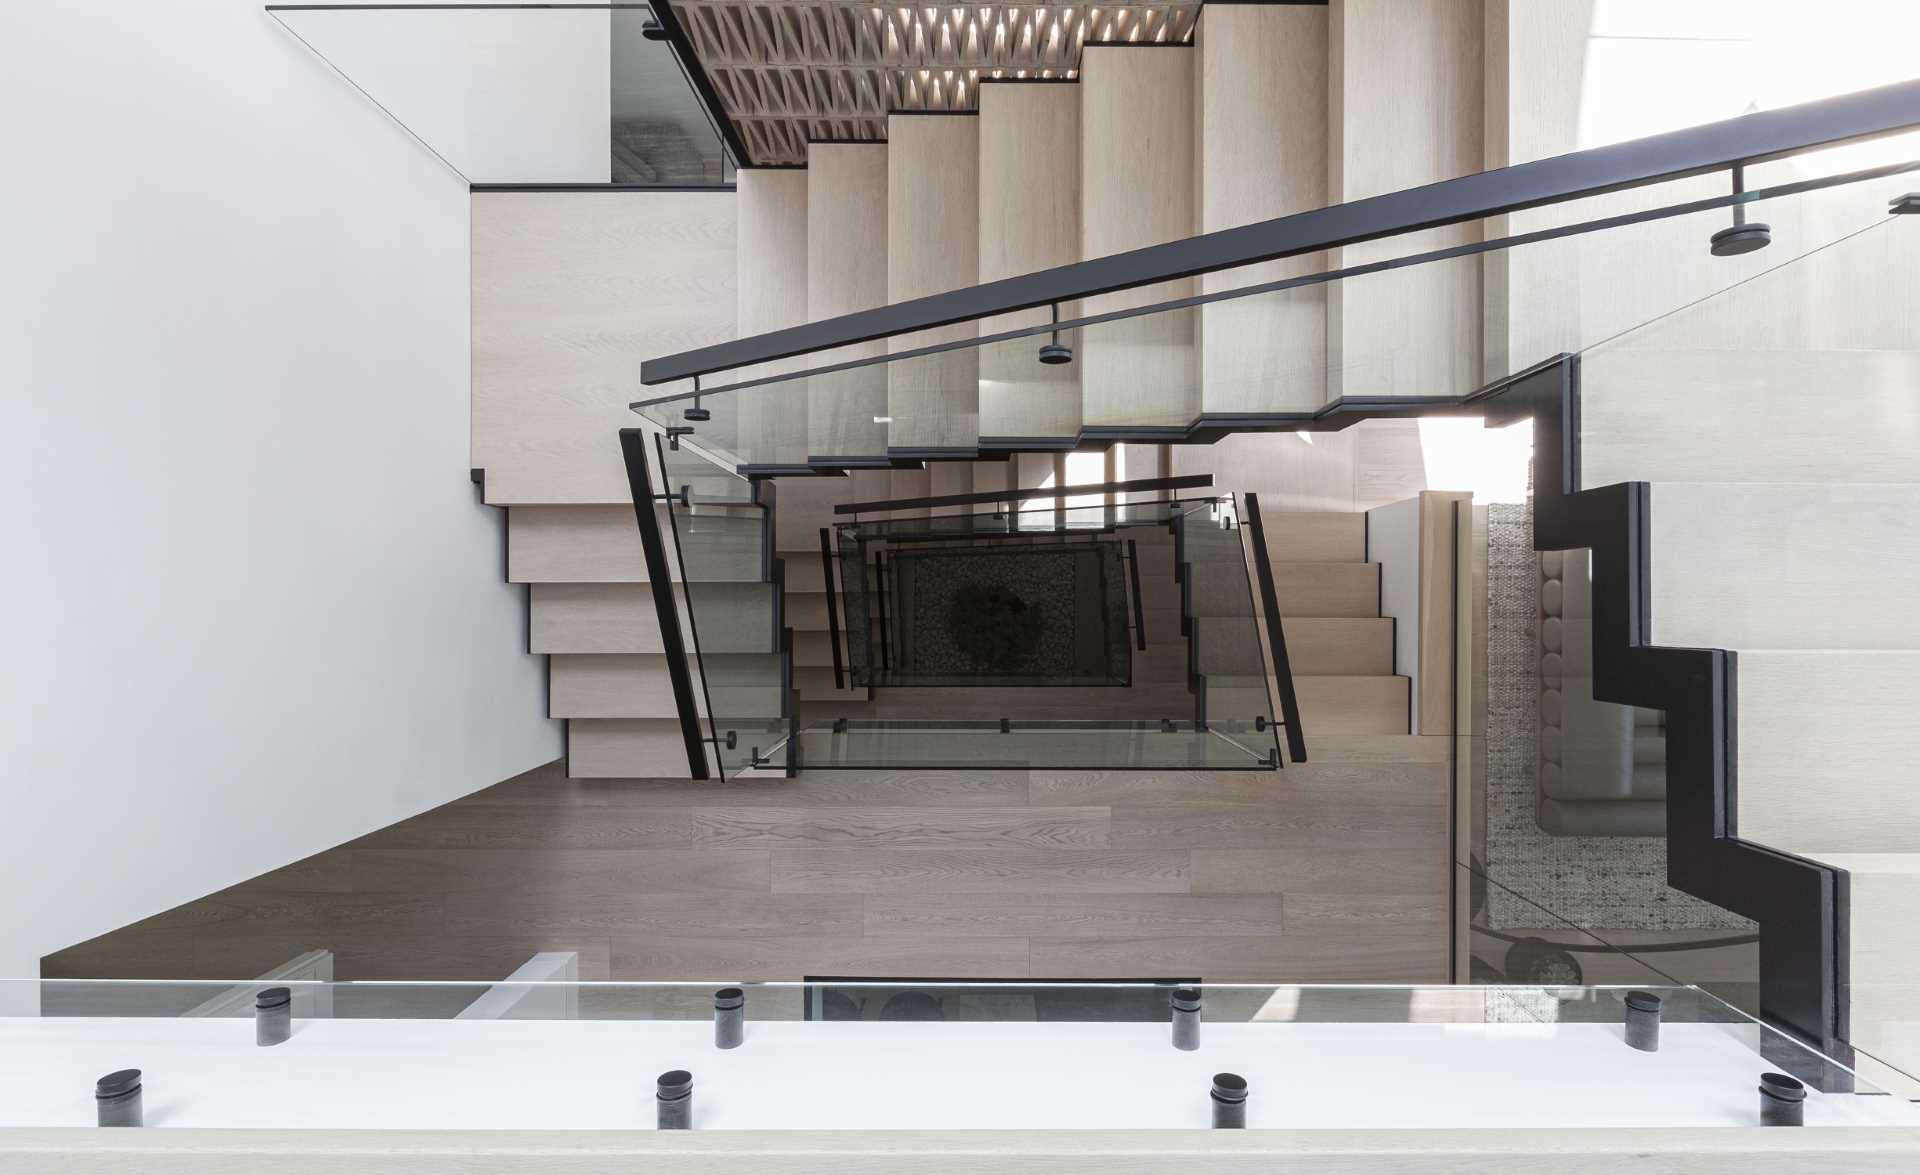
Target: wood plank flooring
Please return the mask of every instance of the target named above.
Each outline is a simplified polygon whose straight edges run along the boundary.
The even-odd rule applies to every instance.
[[[646,979],[794,978],[824,974],[918,977],[1127,977],[1193,975],[1224,982],[1444,982],[1447,977],[1447,764],[1441,739],[1330,736],[1314,743],[1315,761],[1276,772],[979,771],[822,772],[725,784],[667,780],[567,780],[556,763],[296,864],[47,958],[47,975],[245,978],[307,949],[334,949],[341,978],[499,978],[537,950],[579,950],[584,977]]]

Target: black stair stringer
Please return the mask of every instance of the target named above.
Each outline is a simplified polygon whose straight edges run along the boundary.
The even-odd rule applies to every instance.
[[[1648,484],[1640,481],[1580,490],[1580,365],[1578,356],[1564,355],[1467,399],[1486,409],[1489,427],[1532,417],[1534,440],[1534,548],[1542,551],[1586,548],[1592,552],[1594,695],[1599,700],[1666,711],[1668,884],[1759,923],[1760,1012],[1768,1021],[1845,1064],[1848,1027],[1846,991],[1847,875],[1843,870],[1739,839],[1736,826],[1735,655],[1725,650],[1655,646],[1651,642],[1651,497]]]

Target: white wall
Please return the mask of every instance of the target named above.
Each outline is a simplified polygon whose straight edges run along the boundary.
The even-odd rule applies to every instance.
[[[1421,498],[1416,496],[1367,511],[1366,560],[1380,565],[1381,615],[1395,619],[1394,672],[1409,677],[1410,698],[1420,698],[1420,546]],[[1419,705],[1410,706],[1410,733],[1419,734]]]
[[[611,12],[604,10],[507,9],[491,11],[468,9],[284,11],[275,18],[473,183],[606,183],[611,176]],[[657,68],[638,75],[686,91],[669,61],[649,59]],[[658,108],[676,109],[670,93],[656,100]],[[480,0],[490,5],[511,0]]]
[[[560,731],[544,717],[541,665],[525,652],[521,594],[502,582],[501,515],[478,504],[468,477],[468,196],[465,185],[248,0],[15,5],[0,12],[0,105],[8,111],[6,184],[0,186],[0,395],[0,498],[6,510],[0,616],[0,974],[32,974],[40,956],[393,822],[557,757]]]

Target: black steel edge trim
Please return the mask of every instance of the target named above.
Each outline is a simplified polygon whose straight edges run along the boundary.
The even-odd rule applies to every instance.
[[[841,648],[841,627],[839,617],[838,595],[835,584],[835,562],[831,547],[830,528],[820,527],[819,537],[829,631],[832,665],[836,690],[845,689],[845,682]]]
[[[1133,599],[1133,617],[1135,629],[1135,645],[1137,650],[1145,652],[1147,645],[1144,623],[1144,612],[1138,564],[1137,540],[1130,538],[1126,541],[1128,567]]]
[[[1021,77],[993,76],[976,78],[974,84],[977,86],[989,84],[1079,84],[1079,77]],[[1051,68],[1070,68],[1077,73],[1077,67],[1056,67]]]
[[[695,702],[674,592],[669,590],[652,592],[666,664],[688,758],[690,777],[698,781],[710,778],[700,720]],[[637,427],[618,430],[649,579],[653,584],[669,584],[673,581],[655,510],[646,450],[648,432]]]
[[[977,109],[957,110],[909,109],[893,108],[886,111],[885,117],[889,119],[896,117],[977,117],[979,113]]]
[[[726,740],[713,705],[704,663],[697,615],[692,594],[686,594],[686,627],[692,646],[691,662],[699,667],[698,691],[707,716],[707,742],[714,748],[712,764],[717,775],[724,777],[726,765],[721,752]],[[679,583],[690,583],[682,538],[678,530],[678,513],[672,508],[675,500],[687,505],[688,498],[672,496],[672,486],[663,486],[669,491],[666,501],[667,533],[673,538],[670,552],[679,572]],[[666,479],[667,462],[664,433],[652,433],[652,440],[663,483]],[[774,610],[777,617],[781,601],[776,589],[774,596]],[[690,487],[682,486],[681,495],[690,494]],[[742,503],[757,507],[758,503]]]
[[[835,504],[834,514],[852,514],[929,507],[998,503],[1013,499],[1038,499],[1137,491],[1142,492],[1212,487],[1213,481],[1211,473],[1172,477],[1046,488],[1010,488],[1004,491],[989,491],[950,495]]]
[[[723,183],[708,185],[660,185],[597,183],[469,183],[470,194],[513,193],[619,193],[634,194],[659,193],[734,193],[737,189],[735,184]]]
[[[746,463],[735,467],[742,476],[752,477],[845,476],[844,470],[821,466],[768,463]]]
[[[1507,383],[1502,408],[1516,417],[1533,415],[1536,550],[1590,549],[1593,561],[1594,696],[1599,700],[1665,710],[1667,718],[1667,851],[1669,885],[1760,922],[1760,1011],[1767,1020],[1830,1055],[1843,1051],[1848,1028],[1845,992],[1845,871],[1737,838],[1733,817],[1736,748],[1733,738],[1734,662],[1725,650],[1654,646],[1650,637],[1650,496],[1646,482],[1579,489],[1579,359],[1569,356]]]
[[[1249,492],[1244,495],[1246,507],[1246,527],[1253,550],[1256,574],[1269,640],[1269,650],[1273,663],[1289,757],[1296,763],[1307,762],[1307,755],[1296,690],[1287,649],[1274,579],[1267,548],[1257,493]]]
[[[1045,453],[1099,449],[1116,443],[1143,442],[1210,444],[1238,432],[1339,432],[1368,419],[1403,417],[1407,415],[1476,415],[1498,409],[1483,402],[1500,389],[1542,366],[1551,366],[1557,358],[1507,377],[1466,396],[1342,397],[1317,410],[1262,413],[1202,414],[1187,425],[1132,429],[1114,426],[1083,429],[1068,437],[981,437],[978,451],[980,459],[1004,460],[1018,453]],[[814,457],[805,465],[740,465],[737,470],[744,475],[792,476],[797,475],[842,476],[853,470],[893,468],[887,457],[867,455],[852,457]],[[990,500],[1004,500],[1010,493],[991,493]],[[1039,494],[1018,490],[1017,497],[1033,497]]]
[[[888,459],[896,461],[923,462],[929,460],[970,460],[976,453],[976,448],[971,446],[889,446],[886,451]]]
[[[1137,48],[1142,49],[1165,48],[1173,48],[1192,49],[1191,38],[1178,40],[1138,41],[1088,39],[1081,44],[1082,50],[1093,48]]]
[[[887,603],[888,588],[886,566],[886,549],[875,550],[873,565],[875,588],[872,598],[877,609],[880,653],[879,670],[884,672],[893,668],[890,644],[890,630]]]
[[[1920,79],[1908,81],[1478,173],[912,300],[645,361],[641,382],[651,385],[809,352],[1268,261],[1771,160],[1842,142],[1876,137],[1920,124]]]

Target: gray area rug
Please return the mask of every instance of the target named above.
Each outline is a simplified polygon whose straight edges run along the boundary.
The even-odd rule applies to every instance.
[[[1536,778],[1538,759],[1538,561],[1531,542],[1531,505],[1495,503],[1488,508],[1487,874],[1496,884],[1488,887],[1488,924],[1495,929],[1540,928],[1545,920],[1537,905],[1579,926],[1594,929],[1752,929],[1751,921],[1666,886],[1666,841],[1656,837],[1556,837],[1541,830],[1536,819]]]
[[[1124,571],[1118,542],[1085,542],[1050,546],[981,546],[920,548],[897,551],[892,560],[893,599],[902,612],[895,630],[900,647],[885,682],[896,685],[1128,685],[1130,674]],[[976,662],[958,644],[951,614],[957,594],[971,586],[996,586],[1021,600],[1041,617],[1038,645],[1018,664],[990,666]]]

